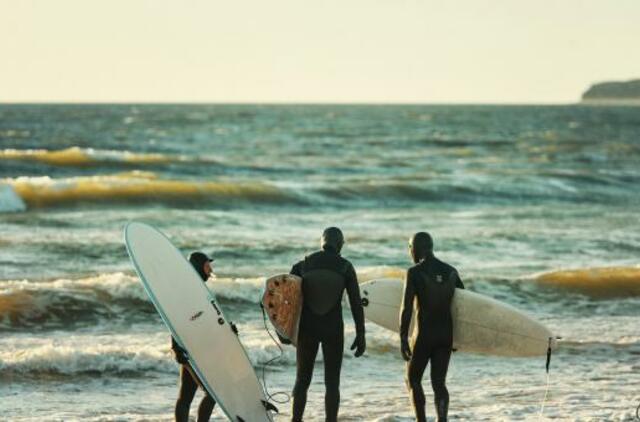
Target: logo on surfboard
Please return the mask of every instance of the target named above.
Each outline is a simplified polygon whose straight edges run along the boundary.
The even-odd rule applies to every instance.
[[[200,317],[203,313],[203,311],[200,311],[196,313],[189,318],[191,319],[189,320],[194,321]]]

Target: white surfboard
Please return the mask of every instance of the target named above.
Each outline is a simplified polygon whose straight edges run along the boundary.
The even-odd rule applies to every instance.
[[[546,355],[549,345],[552,350],[557,346],[553,333],[543,325],[524,313],[509,305],[483,295],[466,290],[456,289],[451,308],[453,320],[453,347],[461,351],[501,356],[531,356]],[[397,279],[378,279],[361,284],[365,317],[375,323],[399,333],[399,316],[403,295],[404,282]],[[417,315],[414,310],[413,319]]]
[[[188,351],[190,363],[207,390],[230,420],[252,422],[273,421],[264,405],[264,392],[247,355],[237,336],[233,332],[221,309],[192,266],[166,237],[156,229],[146,224],[131,222],[125,228],[125,240],[128,252],[145,289],[162,318],[176,340]]]

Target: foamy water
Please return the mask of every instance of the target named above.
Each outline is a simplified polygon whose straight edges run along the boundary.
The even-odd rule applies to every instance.
[[[197,248],[214,254],[217,277],[207,285],[240,330],[240,337],[261,379],[264,363],[281,354],[267,333],[258,303],[265,276],[289,271],[293,263],[316,248],[323,227],[339,224],[348,239],[343,254],[355,264],[360,282],[378,278],[401,278],[409,265],[407,238],[418,229],[433,233],[438,256],[458,267],[467,288],[513,305],[543,322],[563,339],[552,358],[543,417],[539,417],[547,387],[544,357],[509,359],[456,353],[449,368],[450,420],[633,420],[640,397],[640,269],[639,194],[640,122],[633,108],[410,106],[5,106],[0,106],[0,419],[23,421],[38,420],[170,420],[177,391],[178,366],[171,359],[169,335],[137,279],[123,245],[122,228],[132,218],[160,227],[185,254]],[[368,323],[366,357],[356,360],[347,349],[343,366],[341,419],[345,420],[410,421],[412,417],[396,335]],[[295,370],[295,349],[285,346],[282,358],[265,369],[268,391],[291,391]],[[307,421],[323,420],[322,363],[320,357],[309,396]],[[345,345],[349,347],[355,334],[347,307]],[[433,419],[433,399],[426,376],[427,414]],[[280,421],[290,418],[289,404],[281,404]],[[218,409],[213,419],[225,420]]]

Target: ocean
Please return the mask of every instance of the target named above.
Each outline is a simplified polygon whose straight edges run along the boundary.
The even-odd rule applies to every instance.
[[[263,364],[280,353],[266,332],[258,302],[266,276],[289,271],[294,263],[318,248],[321,231],[332,224],[341,227],[347,240],[342,254],[354,263],[360,282],[381,277],[402,278],[410,263],[406,242],[415,231],[429,231],[434,236],[436,256],[457,267],[467,288],[513,305],[546,324],[563,339],[552,357],[547,389],[545,358],[506,358],[454,353],[448,375],[451,420],[529,420],[632,421],[640,401],[640,118],[639,108],[572,106],[192,105],[0,105],[0,419],[12,421],[171,421],[178,388],[178,366],[171,357],[169,335],[138,281],[123,244],[123,226],[132,219],[156,225],[186,254],[198,249],[214,255],[216,277],[208,283],[229,318],[237,323],[241,339],[262,380]],[[357,360],[346,349],[342,374],[341,420],[410,421],[412,416],[397,335],[368,322],[366,356]],[[265,370],[268,392],[291,391],[295,374],[294,348],[286,347],[282,358]],[[310,392],[306,415],[308,421],[323,421],[323,375],[319,359]],[[424,382],[429,420],[436,415],[427,372]],[[355,335],[350,313],[345,307],[346,347]],[[290,419],[290,404],[281,404],[278,422]],[[225,420],[217,407],[213,420]]]

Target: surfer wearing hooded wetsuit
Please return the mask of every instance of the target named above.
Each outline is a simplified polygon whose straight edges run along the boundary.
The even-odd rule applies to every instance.
[[[293,391],[292,421],[302,421],[307,398],[307,392],[311,382],[315,359],[320,345],[322,346],[325,374],[325,420],[331,422],[337,420],[340,398],[339,388],[344,339],[344,327],[341,300],[346,289],[356,329],[356,338],[351,348],[359,358],[366,350],[364,317],[356,274],[353,265],[339,254],[345,241],[342,232],[337,227],[330,227],[323,232],[321,240],[321,250],[310,255],[293,266],[291,274],[301,276],[304,302],[300,320],[297,348],[297,368],[295,385]]]
[[[407,368],[407,384],[411,397],[417,422],[425,421],[425,397],[422,385],[422,378],[427,365],[431,361],[430,377],[435,397],[435,404],[438,421],[443,422],[447,420],[449,396],[446,386],[446,377],[453,345],[453,325],[451,311],[451,304],[456,288],[465,288],[455,268],[437,259],[433,253],[433,240],[427,232],[419,232],[412,237],[409,244],[412,260],[416,264],[407,271],[400,317],[401,352],[404,359],[409,362]],[[414,299],[417,305],[417,335],[411,348],[408,337],[414,303]]]
[[[178,422],[187,422],[190,408],[198,386],[202,388],[205,394],[198,408],[197,422],[209,421],[211,414],[216,403],[205,389],[190,365],[187,352],[172,336],[172,343],[171,347],[174,353],[176,362],[180,364],[180,387],[178,396],[175,407],[175,420]],[[188,259],[196,271],[205,283],[212,274],[212,265],[213,259],[201,252],[192,252]],[[229,323],[232,329],[237,335],[237,329],[233,323]]]

